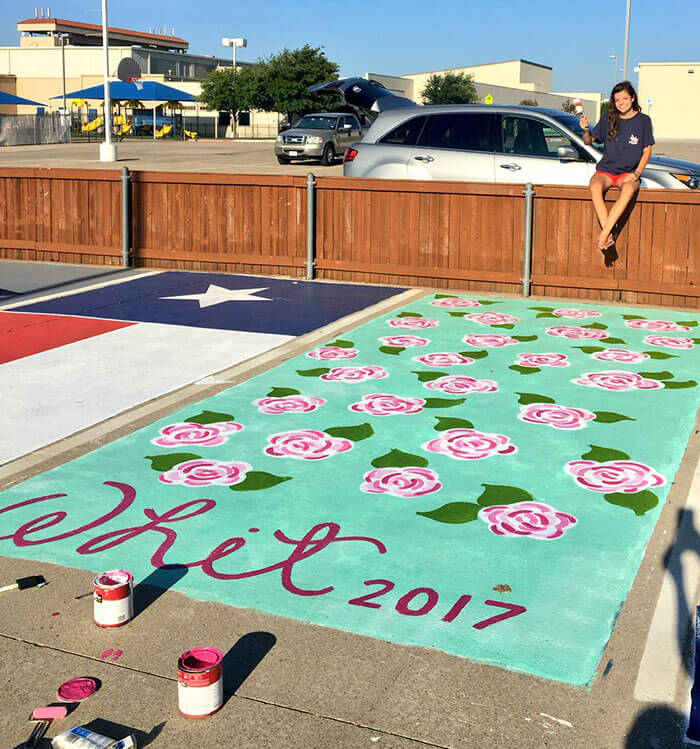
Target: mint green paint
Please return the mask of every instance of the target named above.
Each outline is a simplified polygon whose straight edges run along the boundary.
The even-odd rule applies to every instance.
[[[136,502],[119,516],[98,527],[52,543],[16,547],[11,540],[0,540],[0,553],[100,571],[116,567],[128,568],[139,581],[152,571],[150,556],[167,537],[151,529],[99,554],[78,554],[75,548],[107,532],[145,525],[145,508],[159,514],[186,502],[210,497],[217,505],[205,513],[162,523],[178,535],[164,559],[173,564],[201,560],[227,538],[240,537],[246,544],[213,564],[217,571],[231,573],[262,569],[287,559],[294,546],[272,537],[276,529],[297,540],[318,523],[337,522],[342,537],[371,537],[386,545],[386,554],[367,541],[339,541],[293,566],[291,577],[298,589],[334,588],[321,595],[296,595],[283,587],[280,569],[241,580],[215,580],[195,565],[174,587],[193,597],[261,610],[397,642],[442,649],[461,656],[578,685],[590,684],[619,610],[631,586],[694,424],[700,391],[692,378],[700,369],[700,346],[685,350],[645,345],[647,331],[625,327],[625,319],[682,321],[694,330],[697,319],[687,313],[574,304],[541,307],[520,299],[485,300],[475,309],[430,306],[431,299],[451,299],[450,295],[428,295],[405,310],[375,319],[328,345],[360,350],[357,359],[323,360],[300,356],[203,402],[195,404],[81,458],[0,494],[1,533],[9,534],[35,518],[64,510],[68,518],[26,534],[34,542],[79,527],[115,507],[121,493],[103,481],[122,482],[136,488]],[[582,459],[614,460],[627,455],[666,477],[666,484],[630,494],[586,491],[564,472],[564,464]],[[509,507],[524,500],[542,503],[575,520],[558,539],[496,536],[478,514],[499,504]],[[232,486],[189,487],[158,482],[158,473],[172,468],[173,454],[250,464],[246,480]],[[421,445],[469,424],[481,432],[506,435],[518,451],[474,460],[459,460],[423,449]],[[360,492],[364,473],[404,465],[438,472],[441,490],[413,498]],[[279,459],[264,452],[269,434],[305,429],[323,430],[352,447],[322,460]],[[161,428],[197,415],[204,421],[221,418],[244,425],[221,445],[166,448],[151,443]],[[663,368],[654,365],[653,356],[637,364],[596,361],[591,354],[613,347],[608,341],[556,338],[545,334],[547,326],[593,324],[632,351],[668,354]],[[582,408],[598,416],[581,429],[564,430],[518,420],[519,409],[537,402]],[[606,370],[645,372],[665,387],[617,393],[571,383],[584,373]],[[379,416],[347,409],[373,392],[429,400],[419,413]],[[326,399],[326,403],[310,413],[261,415],[252,400],[300,394]],[[428,388],[437,372],[497,381],[498,392],[450,394]],[[398,599],[419,586],[439,592],[438,604],[423,616],[402,615],[395,608]],[[390,377],[353,383],[325,381],[319,378],[335,366],[384,366]],[[571,365],[524,373],[514,369],[517,353],[567,353]],[[470,365],[429,367],[412,357],[437,352],[479,353]],[[500,330],[470,321],[466,315],[487,310],[519,317],[512,330]],[[501,348],[472,347],[461,341],[463,334],[517,335],[519,343]],[[506,610],[485,603],[488,599],[524,606],[527,612],[479,630],[472,625]],[[365,580],[390,579],[396,587],[373,601],[379,609],[347,604],[349,600],[378,589]],[[414,334],[432,340],[424,347],[382,346],[379,337]],[[438,319],[440,327],[412,330],[390,328],[387,319]],[[552,316],[557,308],[582,308],[601,311],[602,317],[580,320]],[[473,597],[453,623],[440,620],[464,593]],[[58,491],[69,495],[4,512],[10,505]],[[416,610],[427,600],[422,592],[404,604]],[[510,585],[512,593],[495,593],[495,585]],[[663,335],[692,338],[691,331]]]

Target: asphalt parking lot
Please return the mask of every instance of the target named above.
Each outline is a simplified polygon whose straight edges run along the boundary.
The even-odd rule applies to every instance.
[[[98,142],[7,147],[0,149],[0,164],[7,167],[66,168],[120,168],[125,166],[131,169],[166,171],[278,175],[282,174],[305,175],[311,172],[319,176],[342,176],[342,164],[339,158],[333,167],[326,167],[315,161],[304,161],[285,166],[278,164],[274,155],[274,144],[272,140],[258,141],[245,141],[209,140],[181,142],[172,140],[160,141],[141,140],[118,142],[118,163],[101,163],[98,157]],[[657,142],[654,154],[700,162],[700,139],[688,141],[670,140]]]

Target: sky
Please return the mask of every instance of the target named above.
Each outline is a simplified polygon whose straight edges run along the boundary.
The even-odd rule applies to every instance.
[[[490,2],[467,0],[406,0],[402,3],[374,0],[309,2],[296,0],[233,3],[229,0],[174,0],[166,2],[109,0],[109,24],[147,32],[151,27],[165,27],[190,43],[190,52],[227,57],[232,49],[221,46],[221,36],[248,38],[248,47],[237,51],[238,60],[253,62],[288,48],[293,49],[305,45],[322,46],[329,59],[339,64],[341,76],[363,75],[368,72],[392,75],[428,71],[521,58],[553,68],[553,91],[599,91],[608,95],[614,82],[622,78],[610,56],[617,53],[621,69],[624,50],[626,0],[611,0],[599,6],[581,1],[558,4],[541,0],[497,0]],[[686,0],[631,0],[631,13],[628,76],[636,85],[635,65],[640,62],[700,61],[700,1]],[[0,0],[0,46],[19,44],[16,21],[33,16],[38,1]],[[49,3],[53,17],[101,24],[101,0],[55,0]]]

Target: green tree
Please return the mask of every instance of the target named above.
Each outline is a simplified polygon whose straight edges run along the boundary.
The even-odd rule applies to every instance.
[[[536,99],[524,98],[519,103],[520,105],[527,106],[538,106],[538,103]]]
[[[327,58],[321,47],[312,47],[307,44],[300,48],[292,50],[287,49],[262,61],[262,77],[264,88],[270,100],[270,108],[286,115],[290,122],[293,113],[301,114],[316,110],[327,111],[337,104],[337,98],[331,94],[311,94],[308,90],[309,86],[337,78],[339,66]]]
[[[231,68],[223,68],[212,71],[202,83],[202,91],[199,97],[199,101],[203,102],[208,110],[215,110],[231,112],[235,129],[235,123],[239,112],[251,109],[265,110],[271,108],[271,99],[266,90],[264,81],[262,65],[253,65],[235,69]]]
[[[576,107],[571,99],[567,98],[561,105],[561,110],[568,113],[576,114]]]
[[[444,75],[436,74],[431,75],[421,93],[422,98],[425,104],[435,105],[442,104],[464,104],[477,103],[479,99],[473,79],[473,75],[460,73],[461,74],[445,73]]]
[[[606,100],[602,102],[601,107],[600,114],[601,118],[609,113],[610,104],[609,100]]]

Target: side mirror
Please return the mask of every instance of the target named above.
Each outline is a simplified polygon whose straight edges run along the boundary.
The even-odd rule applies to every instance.
[[[578,160],[579,156],[578,152],[573,147],[569,146],[560,146],[557,150],[557,157],[561,160],[571,161],[572,160]]]

